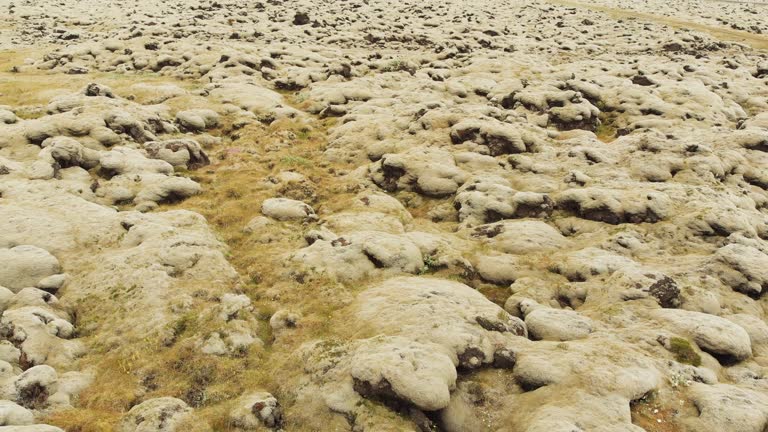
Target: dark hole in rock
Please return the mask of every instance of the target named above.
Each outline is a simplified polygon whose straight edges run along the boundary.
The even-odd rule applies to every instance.
[[[516,376],[516,381],[519,386],[526,392],[534,391],[539,388],[546,386],[548,383],[543,381],[534,379],[529,377]]]
[[[22,406],[29,409],[39,409],[44,408],[47,404],[48,393],[46,388],[38,383],[35,383],[19,389],[17,402]]]

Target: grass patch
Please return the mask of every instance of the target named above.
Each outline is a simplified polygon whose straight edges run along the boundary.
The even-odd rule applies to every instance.
[[[677,337],[670,338],[670,350],[675,356],[677,362],[697,366],[701,366],[701,357],[693,348],[690,342],[685,339]]]
[[[108,73],[96,71],[81,75],[65,75],[59,72],[31,69],[22,69],[22,72],[13,72],[14,68],[23,66],[26,58],[40,58],[53,48],[43,46],[33,49],[0,51],[0,105],[23,106],[31,107],[48,104],[53,98],[80,90],[90,83],[95,82],[109,86],[120,96],[125,97],[135,92],[130,87],[137,83],[150,84],[165,84],[172,83],[184,88],[191,88],[193,83],[172,78],[159,76],[146,72],[136,72],[129,74]],[[26,118],[21,115],[17,113],[20,118]]]
[[[426,255],[424,258],[424,266],[420,269],[419,273],[420,275],[433,273],[438,270],[441,266],[435,257],[431,255]]]
[[[617,136],[617,128],[608,122],[600,122],[602,123],[596,127],[595,133],[598,139],[604,142],[610,142],[614,140]]]
[[[302,140],[307,140],[311,138],[311,130],[307,128],[302,128],[296,132],[297,139]]]
[[[122,414],[111,411],[102,411],[78,408],[55,412],[45,418],[45,422],[59,427],[67,431],[90,432],[110,432],[115,430]]]
[[[280,159],[280,164],[285,166],[296,167],[298,166],[303,167],[308,167],[312,165],[312,162],[308,159],[303,157],[291,155],[287,155]]]
[[[605,108],[600,108],[601,112],[599,116],[600,123],[595,130],[595,134],[599,140],[608,143],[614,141],[618,135],[618,129],[616,125],[618,117],[615,113],[602,111]]]

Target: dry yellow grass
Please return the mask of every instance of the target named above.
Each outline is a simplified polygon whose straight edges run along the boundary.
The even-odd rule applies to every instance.
[[[183,88],[192,88],[197,83],[175,80],[146,73],[124,74],[94,72],[83,75],[66,75],[40,70],[26,70],[22,73],[12,72],[13,67],[22,66],[26,58],[40,58],[47,50],[44,46],[33,49],[0,51],[0,105],[10,105],[16,108],[21,108],[22,112],[30,107],[46,104],[54,97],[82,89],[91,82],[97,82],[108,86],[122,96],[135,95],[139,103],[152,96],[151,91],[141,92],[131,87],[135,84],[139,83],[150,84],[167,84],[170,80],[174,84]]]

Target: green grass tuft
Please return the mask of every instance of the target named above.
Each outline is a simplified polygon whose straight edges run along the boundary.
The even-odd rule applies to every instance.
[[[674,337],[670,341],[670,351],[675,354],[675,359],[680,363],[689,364],[695,366],[701,366],[701,357],[693,348],[690,342],[684,338]]]

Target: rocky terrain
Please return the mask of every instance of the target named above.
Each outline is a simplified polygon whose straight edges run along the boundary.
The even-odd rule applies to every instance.
[[[768,3],[687,1],[423,0],[238,1],[234,0],[1,0],[0,15],[0,432],[392,431],[499,432],[766,432],[768,421],[768,212]]]

